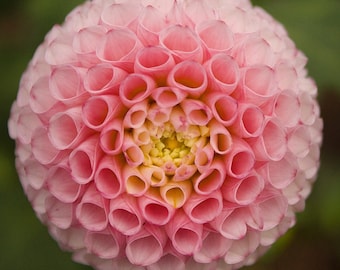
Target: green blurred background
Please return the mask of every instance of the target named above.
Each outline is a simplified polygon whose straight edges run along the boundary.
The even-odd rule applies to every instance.
[[[285,25],[297,45],[309,58],[308,68],[311,76],[315,78],[319,87],[319,99],[325,124],[324,133],[324,142],[322,150],[322,163],[318,179],[311,195],[308,199],[305,211],[299,214],[297,225],[278,241],[270,251],[253,266],[244,268],[250,270],[287,270],[340,270],[340,118],[340,0],[254,0],[253,3],[264,8]],[[1,0],[0,7],[0,142],[0,269],[5,270],[86,270],[91,268],[71,262],[71,255],[60,250],[56,243],[49,236],[46,229],[37,219],[23,193],[14,168],[14,143],[9,139],[7,131],[7,121],[11,104],[16,97],[19,79],[34,51],[53,24],[62,22],[66,14],[83,0]]]

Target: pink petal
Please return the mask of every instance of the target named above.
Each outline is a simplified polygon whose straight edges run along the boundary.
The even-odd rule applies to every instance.
[[[296,95],[293,91],[286,90],[286,91],[281,92],[281,93],[277,98],[275,104],[274,111],[274,115],[278,117],[283,124],[284,125],[288,127],[293,127],[297,125],[300,117],[300,107],[298,99]]]
[[[129,195],[124,195],[124,194],[117,197],[110,201],[110,206],[109,221],[111,226],[119,231],[125,235],[133,235],[137,233],[141,230],[142,226],[144,223],[144,218],[140,212],[139,213],[139,208],[135,198]]]
[[[307,178],[311,179],[315,177],[318,169],[319,168],[320,158],[320,149],[318,144],[314,144],[310,146],[310,149],[309,154],[305,157],[298,160],[298,164],[300,169],[303,171]]]
[[[118,89],[120,84],[126,77],[128,75],[126,71],[117,67],[112,66],[111,64],[105,63],[100,63],[89,68],[84,77],[84,86],[85,90],[91,94],[103,94],[107,93],[114,94],[118,94]]]
[[[160,194],[154,194],[151,192],[142,197],[139,197],[138,202],[139,207],[141,212],[143,216],[149,223],[157,225],[164,225],[168,223],[173,216],[175,212],[175,209],[170,205],[163,201],[163,199],[158,195]]]
[[[73,39],[73,41],[72,46],[75,52],[79,54],[87,54],[95,52],[98,44],[98,40],[108,31],[102,26],[92,26],[84,28],[83,28],[76,33]]]
[[[200,41],[198,37],[190,28],[179,25],[174,25],[164,29],[160,34],[159,39],[160,37],[160,44],[164,47],[171,51],[176,59],[182,60],[192,60],[197,62],[201,62],[203,58],[203,50],[200,44]]]
[[[184,211],[188,216],[194,223],[201,224],[212,221],[215,218],[221,213],[223,206],[223,199],[220,191],[215,191],[207,196],[203,196],[199,194],[192,194],[186,203],[183,207]]]
[[[105,7],[105,8],[102,13],[101,18],[104,23],[112,27],[112,26],[117,27],[122,27],[130,25],[137,17],[139,13],[141,8],[140,5],[137,5],[133,3],[130,3],[126,1],[125,3],[115,3]]]
[[[115,154],[120,153],[124,140],[124,130],[122,121],[119,118],[115,118],[107,124],[103,130],[101,131],[100,138],[100,145],[102,149],[106,154],[115,155]]]
[[[85,184],[93,180],[93,178],[99,162],[103,154],[99,146],[98,136],[95,135],[89,138],[72,151],[70,155],[69,162],[70,167],[72,176],[73,176],[74,180],[80,184]]]
[[[87,189],[80,203],[77,205],[75,213],[78,220],[81,225],[88,230],[93,231],[100,231],[104,230],[107,226],[108,222],[107,211],[108,213],[108,207],[107,202],[96,189],[94,185],[90,185]]]
[[[115,258],[119,255],[121,247],[122,247],[125,240],[121,234],[117,232],[107,230],[103,232],[93,232],[89,231],[86,236],[85,241],[86,246],[88,251],[96,255],[100,258],[107,259]]]
[[[120,174],[119,166],[114,158],[109,156],[105,156],[105,157],[101,159],[99,163],[94,177],[94,181],[97,188],[105,198],[111,199],[115,198],[119,195],[124,191],[124,182]]]
[[[234,39],[232,31],[229,28],[224,21],[216,20],[208,20],[204,21],[197,25],[196,30],[198,33],[200,38],[208,50],[211,55],[222,52],[227,52],[233,47],[234,43]]]
[[[200,173],[202,173],[209,169],[214,159],[214,151],[211,145],[209,144],[208,144],[202,148],[198,148],[196,152],[195,159],[194,163]]]
[[[295,180],[297,172],[297,168],[293,165],[285,158],[284,158],[279,161],[271,161],[267,163],[268,173],[268,180],[274,187],[278,189],[282,189],[288,186],[291,182]]]
[[[159,227],[155,227],[151,226],[146,226],[138,233],[132,236],[127,239],[126,255],[130,262],[136,265],[140,265],[144,266],[149,265],[156,262],[162,257],[163,253],[163,249],[165,245],[166,241],[166,236],[163,232]]]
[[[57,200],[56,198],[52,197],[48,197],[45,202],[46,204],[46,210],[49,222],[50,222],[60,229],[66,229],[70,227],[72,223],[73,219],[73,204],[69,204],[63,203]]]
[[[138,146],[130,135],[125,135],[124,137],[124,141],[122,147],[122,151],[125,157],[125,159],[128,165],[132,167],[136,167],[140,165],[144,162],[144,154],[140,147]]]
[[[166,230],[168,235],[171,240],[174,247],[180,254],[186,255],[190,255],[199,250],[202,244],[203,225],[192,222],[190,220],[182,211],[177,211],[174,217],[175,222],[171,222],[166,225]]]
[[[209,106],[215,119],[219,122],[223,124],[224,126],[228,126],[232,124],[235,120],[237,116],[239,110],[238,109],[238,103],[235,99],[230,96],[226,95],[222,92],[211,92],[211,93],[204,96],[203,99],[205,103]]]
[[[197,169],[198,168],[194,165],[189,165],[182,163],[179,167],[175,169],[175,173],[173,177],[173,181],[177,182],[184,181],[190,178],[196,173]]]
[[[167,80],[169,85],[177,88],[186,93],[192,97],[197,98],[206,90],[208,82],[206,73],[202,65],[196,62],[192,61],[182,61],[173,68],[169,74]]]
[[[124,117],[124,122],[123,120],[124,127],[129,128],[137,129],[142,127],[146,120],[149,107],[148,101],[144,100],[142,101],[137,103],[132,106],[127,112]]]
[[[202,247],[199,251],[194,254],[194,260],[200,263],[210,263],[216,259],[218,259],[224,256],[230,247],[232,243],[232,241],[226,238],[220,234],[215,232],[207,232],[207,234],[203,241],[202,246]]]
[[[70,46],[71,41],[68,41],[69,37],[62,37],[64,38],[59,38],[52,41],[49,45],[46,51],[45,55],[45,59],[47,63],[53,66],[54,65],[73,64],[78,62],[78,58],[71,45]]]
[[[97,130],[101,130],[115,115],[119,109],[120,101],[118,96],[108,95],[103,95],[99,96],[94,96],[88,99],[82,108],[82,117],[84,122],[89,128]]]
[[[163,199],[167,204],[172,206],[175,208],[179,208],[183,206],[187,201],[190,197],[192,190],[192,184],[188,181],[182,181],[180,182],[170,182],[160,187],[160,194]]]
[[[170,108],[174,107],[185,99],[187,95],[187,93],[182,91],[178,88],[170,87],[165,86],[165,87],[156,88],[151,94],[153,98],[160,107],[165,108]]]
[[[41,189],[45,183],[47,176],[48,171],[48,167],[45,166],[35,159],[28,159],[23,165],[23,170],[25,179],[30,186],[37,190]]]
[[[166,19],[164,15],[158,9],[151,5],[146,5],[139,17],[138,22],[139,22],[137,26],[137,34],[140,40],[147,46],[153,45],[157,45],[159,42],[159,32],[166,27]]]
[[[127,166],[129,165],[123,167],[122,173],[123,179],[125,179],[126,192],[134,196],[141,196],[149,189],[150,185],[150,180],[145,178],[138,169]]]
[[[240,79],[240,71],[238,66],[234,59],[229,56],[225,54],[220,53],[215,55],[211,58],[205,63],[205,68],[207,72],[209,81],[209,85],[213,90],[220,91],[228,95],[234,92]]]
[[[200,22],[208,20],[212,18],[216,18],[217,15],[216,15],[214,10],[209,6],[208,1],[185,1],[184,4],[185,14],[196,24],[200,23]]]
[[[38,128],[42,127],[42,123],[41,121],[36,114],[33,113],[29,107],[24,107],[18,113],[17,117],[14,121],[13,125],[11,129],[13,134],[14,124],[16,125],[16,129],[15,133],[20,141],[25,144],[29,144],[34,137],[33,134]]]
[[[49,90],[49,77],[46,76],[41,78],[33,85],[30,93],[29,102],[32,111],[38,114],[43,113],[45,113],[53,107],[57,102],[57,100],[52,96],[50,91]]]
[[[277,161],[282,159],[286,153],[287,149],[287,142],[286,135],[283,130],[281,125],[272,119],[269,119],[265,122],[263,131],[261,136],[253,142],[250,143],[253,149],[255,156],[257,160],[270,160]]]
[[[299,96],[299,98],[301,113],[300,119],[304,125],[312,125],[316,120],[320,114],[320,111],[318,105],[317,105],[315,100],[308,94],[304,93]]]
[[[246,141],[236,138],[238,137],[233,137],[232,142],[233,140],[233,146],[231,150],[225,157],[225,162],[227,173],[230,176],[236,178],[242,178],[248,175],[253,168],[255,163],[255,156],[253,150]]]
[[[181,270],[185,270],[185,262],[180,258],[173,254],[168,253],[163,256],[156,262],[155,263],[148,266],[148,270],[174,270],[172,269]]]
[[[298,81],[298,77],[296,69],[288,63],[283,62],[285,63],[281,63],[275,67],[275,74],[278,85],[282,90],[291,89],[295,89],[296,87],[296,82]]]
[[[172,112],[172,108],[168,107],[163,108],[158,106],[157,104],[152,104],[149,109],[148,112],[148,120],[150,120],[153,124],[157,126],[161,126],[165,123],[169,121],[171,112]]]
[[[265,119],[264,114],[260,108],[251,104],[245,103],[238,103],[238,114],[236,119],[232,126],[232,130],[240,137],[249,138],[253,137],[257,137],[263,132],[264,124]]]
[[[82,189],[80,185],[73,180],[70,170],[66,167],[56,166],[57,167],[52,167],[49,171],[47,179],[47,186],[52,195],[56,197],[59,200],[64,203],[72,203],[76,201],[79,197],[81,193]]]
[[[140,102],[144,100],[150,95],[152,90],[154,89],[156,85],[154,80],[150,77],[146,75],[133,73],[128,76],[122,83],[119,90],[119,95],[123,104],[129,107]]]
[[[213,120],[209,123],[208,127],[210,128],[210,143],[212,147],[217,154],[221,154],[223,155],[231,151],[232,145],[232,139],[230,134],[227,128],[226,128],[215,120]]]
[[[148,128],[144,125],[139,128],[135,128],[133,131],[133,138],[137,145],[145,145],[149,144],[151,139],[150,138],[150,132]]]
[[[204,126],[208,124],[212,117],[212,114],[208,106],[206,105],[202,102],[198,100],[190,99],[186,99],[181,102],[181,107],[186,115],[190,124],[201,126]]]
[[[237,178],[227,178],[222,187],[221,190],[223,197],[227,201],[235,203],[239,205],[247,205],[255,201],[255,200],[264,188],[264,180],[260,176],[255,173],[251,173],[251,174],[241,179]]]
[[[168,179],[163,169],[157,166],[141,166],[140,169],[140,171],[145,178],[150,180],[150,185],[156,187],[161,187],[165,185],[167,183]]]
[[[215,158],[209,167],[196,178],[193,181],[194,188],[197,193],[201,195],[208,195],[212,192],[220,188],[225,180],[226,176],[226,167],[224,162],[220,159]]]
[[[104,62],[109,62],[116,66],[130,71],[133,67],[133,62],[137,52],[141,47],[140,41],[138,39],[135,34],[127,29],[121,29],[117,28],[108,31],[104,36],[97,48],[96,53],[99,59],[100,59]]]
[[[72,226],[66,229],[62,229],[55,227],[53,227],[49,228],[49,232],[52,236],[54,239],[58,239],[59,240],[62,247],[67,250],[73,249],[73,250],[86,248],[85,247],[84,240],[86,232],[86,230],[82,228],[78,227],[74,227]]]

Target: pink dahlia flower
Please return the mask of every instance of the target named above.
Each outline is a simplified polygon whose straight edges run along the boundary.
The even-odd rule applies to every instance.
[[[319,164],[322,122],[316,100],[317,88],[305,71],[306,58],[295,46],[282,26],[263,10],[252,6],[249,0],[95,0],[86,2],[70,13],[63,25],[54,27],[37,50],[21,80],[17,100],[13,103],[9,125],[10,136],[16,141],[16,164],[22,185],[39,219],[48,226],[51,234],[63,248],[73,252],[75,260],[101,270],[124,269],[142,270],[235,269],[250,264],[294,224],[295,213],[301,210],[314,182]]]

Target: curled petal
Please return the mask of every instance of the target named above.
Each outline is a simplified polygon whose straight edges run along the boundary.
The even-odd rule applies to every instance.
[[[263,132],[262,132],[261,136],[256,139],[250,143],[254,153],[257,160],[270,160],[277,161],[283,158],[287,151],[287,141],[285,132],[283,130],[281,125],[272,119],[267,119],[264,124]]]
[[[320,113],[320,111],[319,107],[316,102],[309,94],[305,93],[304,93],[299,96],[299,100],[301,112],[300,120],[301,120],[303,124],[307,125],[311,125],[315,122],[318,117]]]
[[[134,73],[128,76],[123,82],[120,86],[119,91],[119,95],[123,104],[129,107],[144,100],[150,95],[152,90],[156,87],[156,84],[154,80],[150,77],[146,75]]]
[[[173,178],[173,182],[174,181],[178,182],[186,180],[190,178],[196,173],[197,169],[195,165],[181,164],[177,169],[176,167],[175,173]]]
[[[217,121],[221,123],[225,126],[228,126],[232,124],[235,120],[239,112],[238,107],[238,103],[235,99],[228,95],[226,95],[222,92],[213,92],[209,94],[208,94],[203,97],[204,102],[208,105],[211,110],[214,117]]]
[[[291,182],[295,180],[297,173],[297,168],[291,164],[287,158],[284,158],[278,161],[271,161],[267,163],[268,182],[272,184],[273,188],[274,187],[278,189],[282,189],[288,186]]]
[[[57,102],[57,101],[52,95],[49,89],[49,77],[41,77],[32,87],[32,88],[30,92],[29,103],[32,110],[34,112],[38,114],[41,114],[45,113],[53,107]]]
[[[100,138],[100,144],[102,149],[105,153],[113,155],[121,152],[121,148],[123,144],[124,140],[124,131],[123,124],[121,120],[117,118],[113,119],[115,120],[110,121],[106,127],[101,131]]]
[[[226,238],[220,234],[215,232],[207,232],[202,244],[202,247],[198,252],[194,253],[194,260],[200,263],[210,263],[216,259],[220,258],[224,256],[231,246],[232,242],[231,240]]]
[[[225,262],[229,264],[236,264],[242,262],[242,261],[256,250],[260,243],[260,235],[256,232],[249,232],[244,238],[233,242],[232,246],[230,248],[224,258]]]
[[[109,156],[105,156],[105,157],[101,159],[99,163],[94,177],[94,181],[97,188],[105,198],[111,199],[115,198],[119,195],[124,191],[124,182],[120,174],[119,165],[115,159]]]
[[[119,27],[124,27],[128,26],[135,20],[136,20],[139,13],[141,9],[141,6],[136,4],[125,1],[126,2],[118,3],[114,3],[105,7],[101,15],[101,18],[104,23],[110,26]]]
[[[145,122],[146,119],[148,114],[149,106],[148,102],[145,100],[142,101],[137,103],[132,106],[125,114],[123,123],[124,127],[129,128],[137,129],[142,127]]]
[[[38,161],[42,164],[51,164],[57,162],[61,160],[65,153],[55,148],[56,147],[52,144],[47,132],[46,128],[38,128],[34,133],[34,135],[31,144],[31,150],[33,154],[37,161]]]
[[[86,184],[92,180],[97,168],[98,163],[102,156],[102,152],[99,146],[98,136],[95,135],[90,138],[86,140],[71,152],[69,160],[70,170],[71,168],[71,174],[76,182],[80,184]]]
[[[57,38],[52,41],[51,42],[48,46],[46,50],[45,57],[47,63],[53,66],[54,65],[62,65],[66,63],[69,64],[74,64],[78,62],[78,58],[71,45],[70,44],[72,43],[70,37],[65,36],[63,37]]]
[[[96,189],[94,185],[90,185],[85,192],[81,201],[76,208],[75,214],[79,222],[82,226],[88,230],[93,231],[100,231],[104,230],[107,226],[108,222],[108,203],[101,195]]]
[[[180,90],[180,89],[174,87],[170,87],[164,86],[166,87],[160,87],[155,89],[152,93],[152,97],[160,107],[165,108],[170,108],[174,107],[185,99],[187,95],[187,93]]]
[[[225,180],[227,169],[224,162],[220,159],[214,159],[211,164],[210,167],[196,178],[193,181],[194,188],[197,193],[201,195],[207,195],[216,190],[220,188]]]
[[[198,100],[190,99],[186,99],[181,102],[181,106],[188,119],[190,124],[201,126],[204,126],[208,124],[212,117],[212,114],[208,106],[202,102]]]
[[[101,38],[107,31],[104,27],[100,26],[91,26],[80,29],[77,33],[76,33],[73,39],[72,46],[75,52],[79,54],[87,54],[95,52],[98,44],[98,42]]]
[[[265,119],[264,115],[261,109],[256,106],[251,104],[239,103],[238,115],[235,121],[232,126],[232,130],[240,137],[246,138],[257,137],[263,132],[264,125]]]
[[[122,152],[124,153],[125,159],[129,166],[134,167],[141,165],[144,161],[144,154],[140,147],[138,146],[130,135],[125,135],[124,137],[124,141],[122,147]]]
[[[34,159],[28,159],[28,160],[24,162],[22,171],[27,182],[31,187],[37,190],[42,189],[46,181],[48,178],[48,167],[43,165],[38,161]]]
[[[256,105],[261,105],[267,101],[276,94],[277,89],[273,70],[267,66],[251,66],[243,70],[242,79],[243,94],[247,101],[252,103]]]
[[[118,108],[121,104],[118,96],[110,95],[103,95],[99,96],[94,96],[88,99],[82,108],[82,118],[86,126],[92,129],[100,131],[114,116],[119,110]]]
[[[255,156],[253,151],[249,144],[243,140],[233,137],[233,147],[229,153],[225,157],[225,164],[228,175],[235,178],[242,178],[248,175],[253,168],[255,163]]]
[[[215,55],[205,63],[205,69],[206,69],[209,81],[209,86],[216,91],[220,91],[228,95],[234,92],[240,79],[240,71],[238,66],[234,59],[226,54],[219,53]]]
[[[11,129],[11,134],[13,134],[14,125],[16,125],[16,129],[15,132],[19,141],[23,143],[27,144],[31,143],[31,140],[34,139],[33,134],[35,130],[42,127],[42,123],[38,116],[33,113],[29,107],[25,107],[19,111],[16,119],[14,119],[13,125]]]
[[[206,90],[208,84],[207,75],[202,65],[194,61],[188,61],[190,60],[181,62],[174,67],[170,72],[167,80],[169,85],[177,88],[188,94],[188,95],[192,97],[197,98]]]
[[[144,227],[140,232],[132,236],[127,239],[126,255],[130,262],[136,265],[140,265],[144,266],[149,265],[156,262],[162,257],[164,248],[166,243],[166,239],[167,239],[165,234],[161,228],[154,226],[149,225]]]
[[[140,209],[141,212],[144,218],[150,223],[157,225],[164,225],[168,223],[173,216],[175,212],[175,209],[170,205],[165,202],[164,201],[157,193],[154,193],[150,191],[145,196],[141,197],[138,198],[138,202]]]
[[[48,128],[48,135],[50,140],[54,147],[60,150],[64,150],[73,147],[89,135],[89,130],[84,125],[82,121],[82,113],[80,107],[74,107],[63,112],[58,113],[51,117]]]
[[[247,231],[247,226],[246,221],[248,220],[249,212],[246,208],[241,208],[236,205],[225,205],[220,215],[215,218],[210,224],[213,228],[220,232],[222,236],[226,237],[228,239],[242,239],[246,235]]]
[[[130,167],[131,166],[125,166],[123,169],[122,173],[123,179],[125,179],[126,192],[136,197],[141,196],[147,191],[150,186],[150,180],[145,178],[138,169]]]
[[[133,139],[137,145],[145,145],[149,144],[151,139],[150,138],[150,132],[148,128],[144,125],[139,128],[134,128],[133,131]]]
[[[174,217],[175,222],[171,222],[166,225],[166,230],[168,235],[172,242],[173,247],[181,254],[185,255],[189,255],[195,253],[201,248],[203,235],[203,225],[192,222],[185,214],[185,213],[181,211],[177,211]]]
[[[172,269],[181,270],[185,270],[185,264],[186,266],[184,259],[179,256],[176,254],[169,253],[165,253],[160,260],[153,264],[148,266],[147,270],[174,270]]]
[[[208,144],[202,148],[198,148],[196,152],[194,163],[200,173],[202,173],[206,171],[211,165],[214,159],[214,150],[210,144]]]
[[[119,233],[112,230],[106,230],[102,232],[93,232],[89,231],[85,238],[85,244],[88,251],[96,255],[100,258],[105,259],[109,259],[116,258],[119,254],[121,252],[121,248],[124,244],[124,240],[123,236]]]
[[[189,126],[188,119],[187,119],[185,114],[181,108],[179,107],[174,107],[170,116],[170,121],[174,128],[179,131],[183,131],[187,130],[188,126]]]
[[[142,40],[145,45],[155,45],[159,43],[159,35],[160,31],[166,27],[166,20],[165,15],[152,5],[147,5],[143,10],[139,17],[138,21],[139,21],[137,28],[137,33],[138,37]]]
[[[160,126],[165,123],[169,121],[172,108],[167,107],[163,108],[155,104],[152,104],[149,109],[148,112],[148,120],[149,120],[154,124],[158,126]]]
[[[247,176],[241,179],[237,178],[227,178],[223,185],[221,189],[222,194],[224,199],[230,202],[235,203],[239,205],[247,205],[255,201],[264,188],[264,182],[263,178],[259,175],[255,173],[252,173]]]
[[[188,27],[183,26],[179,25],[174,25],[165,29],[161,32],[159,37],[161,45],[171,51],[176,59],[181,60],[192,60],[198,62],[202,62],[203,56],[203,50],[199,39],[195,33]]]
[[[209,124],[208,126],[210,130],[210,143],[212,147],[217,154],[225,154],[231,151],[232,142],[232,138],[228,130],[222,124],[217,122],[216,120],[212,120]]]
[[[211,55],[222,52],[227,52],[233,47],[234,43],[234,38],[232,32],[224,21],[218,20],[208,20],[210,21],[205,21],[197,25],[196,30],[201,40],[208,50]]]
[[[72,177],[70,171],[67,167],[55,166],[50,169],[48,173],[47,180],[47,186],[52,195],[56,197],[59,200],[64,203],[72,203],[76,201],[80,195],[82,190],[81,185],[75,182]]]
[[[127,29],[123,29],[117,28],[109,31],[104,35],[97,48],[96,53],[99,59],[103,60],[102,61],[111,63],[115,66],[131,71],[133,67],[133,62],[137,52],[142,46],[139,41],[135,34]]]
[[[128,73],[122,69],[114,66],[108,63],[100,63],[89,68],[84,77],[84,87],[86,91],[93,95],[109,93],[112,94],[118,94],[119,84],[127,77]]]
[[[185,14],[193,23],[197,24],[203,21],[205,21],[209,19],[214,18],[217,16],[214,9],[209,5],[209,2],[205,1],[185,1],[184,4]]]
[[[79,69],[77,69],[71,65],[63,65],[57,67],[53,69],[50,78],[50,88],[51,94],[55,99],[67,104],[70,103],[74,104],[76,102],[81,103],[88,96],[84,89],[82,81],[83,72]]]
[[[216,190],[207,196],[203,196],[199,194],[192,194],[186,203],[183,207],[184,211],[188,216],[194,223],[201,224],[212,221],[214,219],[220,214],[223,208],[223,199],[220,191]]]
[[[137,73],[142,73],[153,77],[158,84],[164,84],[167,76],[171,69],[175,66],[175,62],[172,56],[169,51],[163,48],[159,47],[145,47],[137,53],[136,58],[134,65],[134,71]]]
[[[308,155],[306,157],[298,159],[298,164],[299,168],[303,171],[307,178],[311,179],[315,177],[318,169],[319,168],[320,158],[320,148],[318,144],[314,144],[310,146],[310,150]]]
[[[73,221],[73,204],[64,203],[60,201],[53,197],[48,197],[45,202],[48,219],[52,224],[61,229],[66,229],[70,227]]]
[[[110,206],[109,221],[111,226],[119,231],[125,235],[134,235],[140,231],[144,222],[144,218],[139,211],[139,207],[135,198],[129,195],[123,194],[110,201]]]
[[[59,239],[63,248],[67,250],[74,249],[72,250],[85,248],[84,240],[86,232],[85,228],[81,228],[76,226],[72,226],[66,229],[62,229],[55,227],[56,228],[51,227],[49,231],[53,237],[55,239]]]
[[[188,181],[182,181],[180,182],[170,182],[160,187],[160,194],[164,201],[175,208],[179,208],[183,206],[189,198],[191,194],[192,190],[192,184]]]
[[[154,187],[160,187],[166,184],[168,180],[168,179],[163,169],[157,166],[141,166],[140,169],[140,171],[145,178],[150,180],[150,185]]]
[[[274,109],[274,115],[281,121],[283,125],[289,127],[293,127],[297,125],[300,117],[300,107],[298,99],[296,95],[293,91],[287,90],[286,91],[282,91],[278,96],[275,102]]]

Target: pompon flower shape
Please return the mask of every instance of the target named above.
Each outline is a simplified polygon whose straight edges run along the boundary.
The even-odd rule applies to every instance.
[[[48,226],[51,234],[63,248],[74,253],[74,260],[101,270],[122,269],[146,270],[193,269],[235,269],[250,264],[294,224],[295,212],[302,210],[318,170],[322,123],[316,98],[317,89],[305,70],[306,59],[289,38],[284,28],[260,8],[254,7],[246,0],[169,0],[165,1],[145,0],[96,0],[86,2],[71,12],[62,26],[54,26],[35,54],[22,78],[17,99],[13,104],[9,124],[10,135],[16,142],[16,164],[23,188],[40,220]]]

